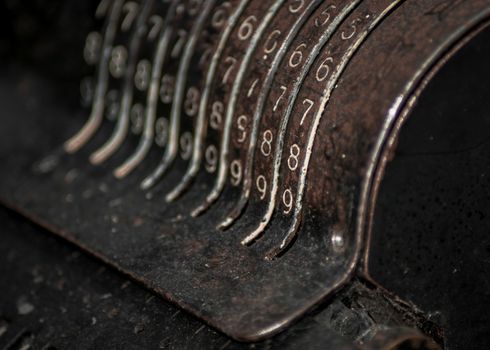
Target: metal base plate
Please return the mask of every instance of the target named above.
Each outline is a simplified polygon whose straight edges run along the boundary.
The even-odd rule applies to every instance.
[[[165,200],[157,195],[149,201],[135,183],[139,173],[134,174],[134,184],[127,180],[123,183],[110,176],[110,172],[91,166],[83,153],[72,156],[62,156],[54,163],[52,158],[40,162],[75,131],[83,119],[73,116],[81,112],[56,90],[50,90],[51,83],[35,77],[24,70],[20,73],[11,67],[0,84],[0,96],[3,108],[0,135],[0,156],[3,170],[0,175],[0,198],[3,203],[45,227],[82,247],[156,292],[236,339],[250,341],[256,340],[277,332],[318,303],[345,279],[349,254],[342,254],[328,260],[326,246],[317,244],[318,240],[309,237],[319,228],[304,226],[300,243],[295,244],[285,256],[271,261],[265,261],[263,251],[242,246],[239,239],[230,231],[219,231],[209,224],[216,222],[204,216],[190,221],[168,215]],[[188,205],[189,201],[182,201],[182,206]],[[41,175],[40,166],[46,173]]]

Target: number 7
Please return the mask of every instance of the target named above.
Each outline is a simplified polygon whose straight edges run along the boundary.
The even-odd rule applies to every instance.
[[[287,90],[287,87],[285,86],[281,86],[282,93],[281,94],[277,100],[273,108],[273,112],[275,112],[276,111],[279,104],[279,103],[283,97]]]
[[[308,106],[302,117],[301,122],[300,120],[300,125],[303,125],[303,123],[305,119],[312,107],[313,107],[314,103],[313,101],[309,99],[305,99],[304,101],[303,99],[303,105],[308,104]]]

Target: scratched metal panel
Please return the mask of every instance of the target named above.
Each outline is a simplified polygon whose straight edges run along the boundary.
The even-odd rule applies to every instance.
[[[450,48],[488,17],[490,6],[487,1],[477,0],[440,5],[434,1],[282,1],[134,1],[114,0],[109,7],[104,0],[96,13],[99,27],[87,37],[84,54],[88,69],[81,86],[83,110],[63,100],[71,93],[48,89],[50,84],[12,70],[1,87],[5,102],[2,134],[0,195],[2,202],[80,246],[234,338],[251,341],[277,333],[341,287],[353,277],[363,246],[365,221],[372,174],[385,133],[413,92],[412,88]]]

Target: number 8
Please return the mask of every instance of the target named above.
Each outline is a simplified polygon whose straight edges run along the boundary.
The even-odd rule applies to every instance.
[[[261,145],[261,151],[263,155],[267,157],[268,156],[271,154],[272,148],[273,135],[271,131],[270,130],[266,130],[263,135],[263,141]]]
[[[297,144],[293,144],[290,148],[290,156],[288,157],[288,161],[287,161],[289,169],[294,172],[297,168],[299,163],[298,157],[300,154],[300,148]]]

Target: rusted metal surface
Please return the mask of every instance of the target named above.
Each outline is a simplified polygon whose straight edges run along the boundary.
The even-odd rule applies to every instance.
[[[353,279],[366,248],[377,167],[398,117],[419,84],[450,49],[459,43],[490,16],[490,4],[483,0],[445,2],[388,0],[316,1],[151,1],[131,2],[115,0],[107,10],[104,28],[88,51],[90,72],[96,79],[88,124],[78,118],[62,118],[70,112],[63,104],[52,109],[42,101],[55,98],[47,92],[35,111],[20,102],[26,98],[36,99],[32,81],[12,94],[11,114],[26,115],[26,123],[34,125],[37,133],[7,132],[19,145],[19,151],[1,150],[5,168],[0,188],[2,202],[97,256],[235,339],[253,341],[278,333]],[[46,134],[55,134],[43,149],[35,147]],[[80,125],[89,125],[66,143]]]
[[[52,236],[46,231],[1,207],[0,218],[2,225],[2,244],[0,248],[0,264],[2,297],[0,301],[0,346],[6,348],[20,345],[37,349],[92,349],[96,348],[113,349],[127,348],[134,349],[160,348],[165,349],[220,349],[224,350],[255,349],[328,349],[342,350],[377,349],[389,338],[376,333],[375,340],[356,345],[329,328],[332,321],[342,324],[342,314],[333,314],[327,310],[310,315],[281,334],[262,342],[250,344],[239,343],[229,338],[135,283],[130,281],[107,266],[101,265],[99,261],[81,252],[74,246]],[[390,338],[421,339],[420,333],[410,330],[401,331],[397,329],[390,332]]]
[[[431,69],[431,73],[423,79],[401,115],[405,115],[402,128],[394,128],[392,134],[396,134],[396,141],[387,143],[387,148],[393,148],[385,169],[380,166],[378,173],[383,172],[379,185],[370,241],[369,258],[365,262],[365,269],[371,278],[405,299],[410,300],[423,310],[439,310],[431,317],[445,329],[444,336],[448,348],[462,343],[473,349],[487,348],[488,310],[489,300],[488,263],[489,252],[488,223],[488,179],[488,119],[490,84],[481,82],[480,77],[490,76],[488,65],[478,63],[480,57],[487,57],[490,52],[490,32],[479,26],[464,42],[447,52],[445,59]]]

